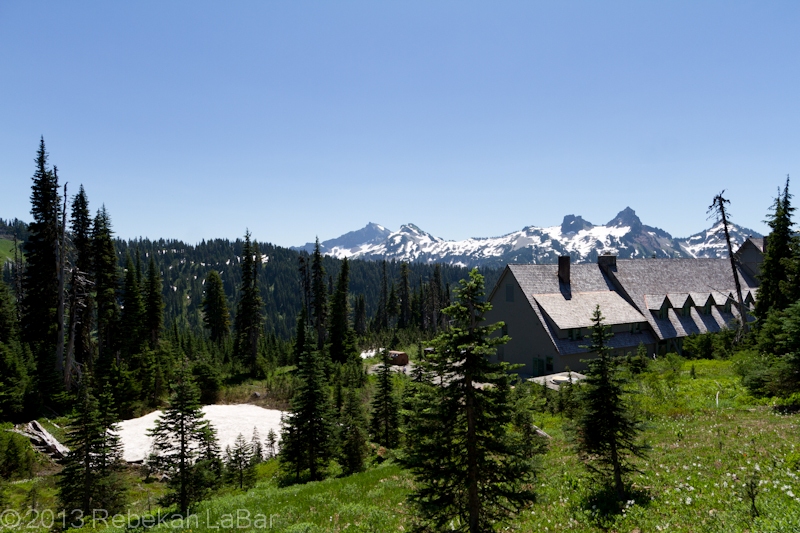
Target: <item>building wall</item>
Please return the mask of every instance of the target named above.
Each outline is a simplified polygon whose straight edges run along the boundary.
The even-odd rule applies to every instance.
[[[506,345],[498,348],[498,352],[493,361],[499,360],[514,364],[520,364],[525,365],[516,371],[523,375],[539,375],[538,369],[539,363],[534,361],[538,357],[546,367],[547,358],[551,358],[553,370],[544,372],[545,374],[554,372],[559,360],[554,347],[547,333],[529,303],[511,272],[506,270],[498,282],[497,288],[490,301],[493,307],[486,316],[486,323],[491,324],[502,320],[506,323],[507,333],[511,339]],[[513,301],[507,301],[507,285],[511,285],[511,290],[513,294]]]

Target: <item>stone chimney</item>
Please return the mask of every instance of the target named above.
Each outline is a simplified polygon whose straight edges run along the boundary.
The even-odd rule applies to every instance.
[[[568,255],[566,256],[559,256],[558,261],[558,275],[559,281],[565,284],[570,284],[570,263],[571,259]]]
[[[612,270],[616,270],[616,255],[598,255],[598,264],[601,269],[602,270],[607,273]]]

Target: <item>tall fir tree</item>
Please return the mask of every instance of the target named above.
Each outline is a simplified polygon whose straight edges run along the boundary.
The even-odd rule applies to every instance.
[[[317,336],[317,351],[322,352],[325,344],[326,336],[325,326],[327,319],[327,304],[328,302],[325,284],[326,273],[322,261],[322,256],[319,245],[319,239],[317,238],[311,266],[311,284],[312,310],[314,326]]]
[[[154,349],[157,347],[163,327],[164,317],[164,305],[162,287],[162,280],[160,272],[152,253],[149,260],[146,286],[145,301],[145,320],[144,324],[147,334],[150,347]]]
[[[145,314],[145,308],[140,289],[140,285],[136,278],[136,270],[130,254],[126,252],[126,264],[124,276],[121,320],[122,348],[125,356],[129,358],[141,350],[145,342],[145,328],[144,324]]]
[[[82,184],[78,193],[73,199],[70,223],[71,235],[75,256],[70,284],[70,342],[75,363],[90,367],[93,351],[92,331],[94,325],[93,318],[95,307],[93,292],[92,264],[93,260],[92,241],[92,220],[89,208],[88,198]]]
[[[586,348],[597,356],[590,361],[579,395],[579,402],[582,407],[576,423],[576,450],[590,472],[596,475],[599,481],[613,489],[619,501],[624,500],[627,493],[625,478],[633,469],[631,457],[644,457],[647,447],[639,441],[643,426],[627,400],[625,390],[626,382],[615,361],[606,342],[612,336],[603,322],[604,318],[598,305],[592,315],[591,344]]]
[[[263,332],[263,303],[258,284],[258,270],[261,260],[257,244],[251,244],[249,231],[247,230],[242,253],[242,281],[240,289],[240,298],[235,319],[236,341],[236,353],[241,359],[246,369],[252,374],[256,371],[259,340]]]
[[[474,533],[491,531],[536,498],[533,489],[534,463],[526,454],[516,434],[510,430],[511,414],[509,366],[504,363],[492,363],[489,359],[495,352],[495,346],[507,342],[508,337],[490,337],[503,324],[482,325],[485,313],[492,307],[485,299],[483,276],[474,268],[468,281],[462,279],[457,301],[442,312],[453,320],[453,327],[434,340],[435,352],[422,360],[421,382],[415,384],[416,394],[409,403],[406,449],[403,461],[415,477],[415,488],[409,498],[418,510],[422,527],[435,531],[452,530]]]
[[[295,340],[293,345],[292,354],[292,359],[291,363],[294,365],[299,366],[302,355],[310,349],[309,342],[307,336],[307,311],[304,305],[297,320]]]
[[[350,337],[349,308],[348,304],[349,284],[349,262],[344,257],[337,281],[335,291],[331,299],[330,310],[330,324],[329,329],[330,349],[329,349],[331,360],[335,362],[342,363],[346,362],[351,354],[348,348],[348,341]]]
[[[411,323],[411,292],[409,276],[409,264],[403,261],[400,266],[399,306],[398,328],[403,329],[410,327]]]
[[[292,400],[290,413],[284,418],[281,431],[281,444],[280,457],[281,467],[286,477],[293,476],[295,482],[321,480],[326,475],[327,465],[333,456],[334,414],[329,401],[322,358],[319,352],[307,352],[302,355],[298,373],[299,386]]]
[[[382,273],[380,291],[380,295],[377,309],[374,317],[375,327],[375,331],[382,332],[387,330],[389,326],[388,305],[388,300],[389,296],[388,291],[388,282],[386,260],[384,259],[381,264]]]
[[[190,507],[197,499],[202,492],[196,485],[198,480],[195,469],[196,464],[203,457],[204,449],[210,445],[206,442],[213,438],[213,433],[209,434],[199,400],[199,390],[188,367],[188,363],[184,361],[177,373],[174,390],[169,406],[157,420],[154,428],[147,433],[153,438],[153,452],[148,460],[149,465],[170,475],[168,484],[169,492],[164,499],[165,504],[175,503],[183,516],[187,515]]]
[[[95,215],[92,233],[93,275],[95,282],[95,297],[97,312],[97,356],[95,376],[101,381],[109,376],[114,363],[119,364],[119,337],[118,333],[120,309],[117,299],[118,279],[118,270],[116,253],[112,237],[110,217],[104,205]]]
[[[755,313],[759,319],[764,319],[771,310],[781,310],[785,309],[798,298],[796,263],[796,258],[800,251],[793,229],[792,215],[795,209],[791,204],[792,196],[789,192],[789,177],[787,177],[784,189],[775,199],[773,211],[768,217],[767,223],[771,230],[767,238],[761,272],[759,289],[755,307]]]
[[[223,282],[220,275],[216,270],[212,270],[206,277],[205,290],[205,295],[202,303],[203,307],[203,320],[205,328],[209,329],[210,339],[214,342],[219,343],[229,336],[231,323],[227,300],[224,290]]]
[[[60,232],[60,198],[56,176],[47,165],[48,154],[42,137],[35,161],[36,167],[32,180],[31,208],[32,222],[28,225],[29,237],[24,247],[26,260],[23,279],[23,296],[21,304],[23,340],[31,345],[35,357],[38,386],[42,400],[47,401],[62,388],[56,365],[57,322],[56,315],[58,304],[58,264],[57,249]]]
[[[372,400],[372,411],[370,425],[370,431],[373,441],[388,448],[396,448],[399,443],[399,420],[398,403],[395,397],[391,364],[387,350],[382,350],[382,363],[378,375],[377,389]]]
[[[367,330],[366,300],[363,294],[360,294],[356,297],[354,313],[354,330],[356,334],[362,336],[366,334]]]

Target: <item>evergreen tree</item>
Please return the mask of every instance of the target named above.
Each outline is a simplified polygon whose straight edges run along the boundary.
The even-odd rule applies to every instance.
[[[423,525],[435,531],[450,530],[476,532],[495,531],[496,524],[504,521],[535,498],[532,488],[534,466],[516,435],[509,429],[511,418],[509,366],[504,363],[490,363],[489,358],[495,351],[495,346],[507,341],[508,337],[490,337],[502,324],[480,325],[491,305],[485,301],[483,276],[475,269],[470,274],[470,279],[462,281],[457,301],[442,311],[453,320],[453,328],[441,334],[434,342],[435,352],[422,360],[422,382],[416,384],[416,395],[411,399],[404,462],[414,475],[416,488],[409,498],[417,507]]]
[[[367,330],[366,300],[363,294],[359,294],[356,299],[354,313],[354,330],[356,334],[362,336],[366,334]]]
[[[773,211],[768,217],[767,223],[770,227],[771,231],[767,239],[763,262],[761,267],[760,285],[754,313],[763,320],[771,309],[783,310],[796,300],[798,296],[798,289],[794,288],[795,284],[792,279],[795,269],[793,263],[795,257],[798,252],[797,239],[794,235],[792,217],[795,208],[791,206],[791,195],[789,191],[789,180],[788,175],[783,192],[775,199]]]
[[[387,304],[387,316],[388,324],[390,328],[395,328],[399,312],[399,303],[396,289],[394,283],[392,283],[389,293]]]
[[[113,243],[110,218],[104,206],[95,215],[92,233],[92,245],[97,315],[97,334],[98,356],[96,376],[101,380],[109,376],[113,362],[119,363],[118,354],[119,345],[117,331],[119,323],[120,308],[117,299],[118,277],[117,258]]]
[[[382,363],[378,375],[378,381],[376,393],[372,401],[372,414],[370,426],[370,430],[373,441],[388,448],[396,448],[399,443],[399,422],[398,405],[394,395],[393,380],[390,361],[387,351],[382,350]]]
[[[253,452],[251,444],[247,442],[240,432],[235,441],[233,449],[226,447],[226,468],[231,480],[241,489],[251,485],[255,479],[255,471],[253,461]]]
[[[408,263],[402,262],[400,266],[399,308],[398,327],[400,329],[405,329],[411,326],[411,293],[409,277],[409,268]]]
[[[195,470],[196,463],[201,459],[210,439],[207,423],[202,412],[199,401],[199,391],[185,362],[177,373],[174,392],[169,406],[157,420],[154,428],[147,434],[153,438],[153,453],[148,460],[149,465],[170,475],[168,486],[170,490],[163,502],[167,504],[176,503],[181,514],[186,516],[191,505],[200,498],[202,492],[197,485],[198,477]]]
[[[335,291],[331,299],[329,336],[330,340],[330,356],[332,361],[340,363],[345,363],[350,355],[347,344],[350,330],[349,320],[348,297],[349,275],[349,265],[346,257],[344,258],[338,278]]]
[[[580,402],[583,408],[576,423],[576,449],[590,472],[596,475],[601,482],[613,488],[619,500],[624,500],[626,494],[625,475],[635,470],[630,461],[631,456],[644,457],[646,447],[639,442],[642,425],[626,401],[624,388],[626,382],[617,368],[607,341],[611,336],[603,322],[604,318],[598,304],[592,318],[591,345],[586,348],[598,356],[591,360],[581,387]]]
[[[254,464],[264,461],[265,457],[265,453],[263,445],[257,427],[254,427],[253,432],[251,439],[252,460]]]
[[[322,263],[322,255],[320,251],[318,238],[317,238],[311,266],[311,280],[312,310],[315,330],[317,335],[317,351],[322,352],[326,338],[325,326],[327,315],[327,295],[325,287],[325,279],[326,275],[324,267]]]
[[[206,278],[205,289],[205,296],[202,303],[203,307],[203,319],[204,325],[210,332],[210,336],[211,340],[218,343],[224,340],[230,333],[230,315],[221,276],[216,270],[212,270]]]
[[[145,299],[145,328],[147,333],[151,348],[155,348],[158,344],[163,326],[163,312],[164,306],[162,288],[162,280],[159,270],[156,265],[153,255],[151,253],[148,268]]]
[[[144,327],[145,309],[140,290],[140,285],[136,278],[136,273],[133,261],[129,253],[126,256],[126,264],[124,277],[121,319],[122,344],[125,355],[129,357],[139,352],[144,342]]]
[[[266,438],[266,459],[270,459],[276,456],[277,452],[277,436],[274,430],[271,427]]]
[[[66,444],[71,450],[62,461],[63,469],[58,476],[59,501],[62,508],[68,510],[67,520],[82,516],[91,516],[94,509],[103,509],[111,515],[121,512],[125,505],[125,488],[121,474],[122,466],[122,448],[112,420],[113,412],[107,404],[102,410],[85,380],[80,391],[75,413],[67,429],[68,435]],[[77,511],[83,515],[75,515]]]
[[[23,340],[30,344],[34,353],[39,390],[43,400],[47,400],[60,390],[61,381],[56,368],[56,357],[57,325],[56,314],[59,300],[58,289],[58,264],[57,249],[60,232],[59,210],[60,202],[57,179],[52,170],[47,167],[48,154],[42,137],[35,161],[36,169],[32,179],[31,212],[33,220],[28,227],[30,233],[24,247],[26,263],[23,279],[23,298],[21,303]]]
[[[263,325],[263,317],[262,312],[263,304],[258,286],[258,267],[260,263],[260,256],[257,245],[251,245],[249,232],[247,230],[242,255],[242,282],[240,290],[241,295],[235,320],[236,340],[236,352],[242,359],[249,372],[254,373],[256,368],[258,349],[258,343],[262,333]]]
[[[72,242],[75,253],[75,257],[70,284],[70,338],[68,342],[67,361],[67,366],[76,363],[91,367],[93,348],[92,340],[93,318],[95,306],[92,290],[93,281],[91,273],[93,256],[92,245],[92,221],[89,209],[88,199],[82,184],[78,193],[73,200],[70,225]]]
[[[380,295],[378,306],[374,319],[375,323],[374,331],[382,332],[388,329],[388,323],[389,319],[388,314],[388,282],[386,264],[385,258],[381,263],[382,273]]]
[[[318,352],[306,352],[301,358],[298,374],[299,385],[291,403],[291,410],[282,423],[280,459],[282,468],[287,475],[294,474],[295,481],[299,482],[306,471],[308,481],[318,481],[324,477],[327,465],[333,454],[333,438],[334,432],[333,415],[325,385],[324,365]]]
[[[307,321],[307,311],[305,307],[303,307],[297,321],[297,328],[295,340],[293,347],[293,353],[292,364],[298,365],[302,356],[310,347],[307,338],[307,331],[306,327]]]
[[[363,408],[355,388],[346,388],[339,426],[339,442],[341,443],[340,462],[346,476],[364,470],[368,451],[366,424],[366,419]]]

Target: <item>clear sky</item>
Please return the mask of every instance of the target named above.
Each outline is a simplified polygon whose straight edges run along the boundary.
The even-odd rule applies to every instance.
[[[800,175],[800,2],[625,2],[313,1],[74,2],[3,0],[0,4],[0,217],[29,219],[30,176],[40,135],[72,194],[83,182],[93,210],[105,203],[118,236],[175,237],[194,243],[202,238],[241,236],[248,227],[257,239],[287,246],[334,237],[374,221],[393,229],[409,221],[444,239],[501,235],[529,225],[558,225],[565,214],[579,214],[596,225],[630,205],[644,221],[682,237],[710,226],[705,212],[715,193],[727,189],[734,221],[764,233],[764,218],[787,174]]]

